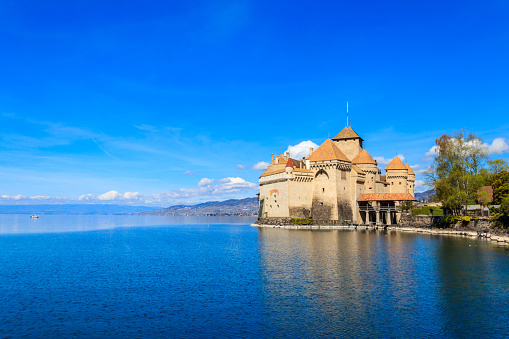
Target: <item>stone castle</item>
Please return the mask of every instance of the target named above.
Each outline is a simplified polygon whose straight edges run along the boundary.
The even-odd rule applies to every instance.
[[[385,168],[384,176],[377,163],[363,147],[363,140],[352,128],[347,126],[333,138],[325,140],[316,150],[310,149],[310,155],[300,160],[290,158],[288,152],[272,158],[271,162],[259,179],[260,190],[259,197],[259,218],[311,218],[315,220],[346,224],[397,224],[401,216],[401,202],[406,201],[415,201],[414,195],[415,173],[396,156]]]

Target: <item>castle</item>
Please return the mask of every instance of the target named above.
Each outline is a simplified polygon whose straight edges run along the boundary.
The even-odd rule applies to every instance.
[[[415,201],[414,194],[415,174],[408,164],[404,164],[397,156],[385,167],[386,175],[382,175],[377,163],[363,147],[363,139],[348,125],[333,138],[325,140],[316,150],[310,149],[310,155],[300,160],[290,158],[288,152],[272,158],[271,162],[259,179],[260,190],[259,197],[259,218],[309,218],[320,221],[330,221],[343,224],[366,224],[371,223],[388,225],[398,223],[401,216],[401,203],[405,201]]]

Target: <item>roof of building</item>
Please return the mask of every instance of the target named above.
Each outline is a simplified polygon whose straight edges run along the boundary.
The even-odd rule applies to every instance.
[[[286,164],[286,167],[292,167],[292,168],[294,167],[293,164],[292,160],[293,159],[289,158]]]
[[[405,165],[408,170],[408,174],[411,175],[415,175],[415,174],[411,168],[408,164],[409,163],[405,163]]]
[[[407,168],[399,158],[397,155],[385,168],[385,170],[407,170]]]
[[[416,200],[411,194],[407,193],[381,193],[377,194],[361,194],[358,200],[358,201],[362,202],[363,201],[416,201]]]
[[[353,168],[357,173],[365,175],[365,172],[361,170],[358,166],[353,164],[352,166],[352,170]]]
[[[336,135],[332,140],[336,140],[353,139],[357,138],[363,140],[352,128],[352,127],[347,126]]]
[[[351,162],[346,156],[334,143],[331,139],[328,139],[318,147],[318,149],[313,152],[308,158],[309,160],[314,162],[319,161],[336,160],[340,160],[348,162]]]
[[[286,171],[283,167],[283,169],[278,169],[271,171],[265,171],[260,177],[260,178],[263,177],[271,175],[280,173],[284,173]]]
[[[314,173],[313,170],[309,169],[301,168],[296,168],[295,167],[294,172],[301,172],[310,173]]]
[[[377,165],[376,161],[375,161],[365,149],[363,149],[352,161],[353,164],[373,164]]]

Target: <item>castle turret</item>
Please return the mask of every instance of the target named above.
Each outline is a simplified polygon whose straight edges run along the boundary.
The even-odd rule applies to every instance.
[[[376,182],[379,178],[379,170],[377,166],[377,162],[372,158],[366,150],[362,150],[352,161],[352,163],[358,166],[366,175],[364,186],[366,187],[366,193],[375,193],[376,186]]]
[[[407,189],[408,193],[410,193],[415,199],[414,189],[415,191],[415,174],[407,162],[405,165],[407,168],[408,172],[408,176],[407,185],[408,185]]]
[[[361,152],[363,140],[349,125],[342,130],[332,139],[337,147],[347,156],[349,160],[353,159]]]
[[[386,180],[390,185],[390,193],[408,193],[407,189],[408,181],[408,169],[402,161],[396,156],[389,164],[385,169],[386,171]]]

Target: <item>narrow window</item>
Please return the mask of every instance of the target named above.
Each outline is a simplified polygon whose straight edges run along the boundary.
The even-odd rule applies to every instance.
[[[322,188],[322,192],[326,191],[324,190],[326,189]]]

